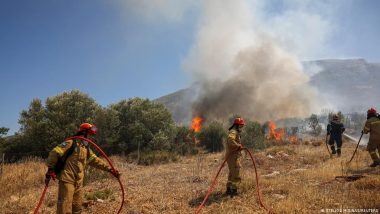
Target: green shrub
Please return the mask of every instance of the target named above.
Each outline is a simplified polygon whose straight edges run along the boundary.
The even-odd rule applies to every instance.
[[[102,170],[91,167],[87,167],[85,171],[84,184],[85,185],[95,181],[104,180],[102,179],[110,178],[110,173],[108,172],[102,171]]]
[[[108,189],[104,189],[106,190],[93,191],[95,192],[87,193],[86,192],[85,197],[87,200],[91,200],[96,201],[98,199],[106,200],[109,199],[113,200],[116,199],[112,196],[113,194],[112,190]]]
[[[251,121],[247,121],[245,126],[244,127],[241,135],[242,137],[242,142],[246,148],[253,148],[259,150],[261,150],[267,148],[268,146],[265,142],[265,136],[261,125],[257,122]]]
[[[199,153],[199,150],[196,145],[195,142],[186,142],[179,144],[175,146],[174,147],[174,152],[182,156],[191,155],[195,155]]]
[[[206,126],[199,132],[197,137],[200,141],[201,145],[205,147],[209,152],[219,152],[223,150],[223,142],[227,135],[227,131],[226,131],[221,123],[217,122],[212,122],[207,126]]]
[[[173,152],[163,151],[145,151],[140,153],[140,157],[138,157],[138,153],[136,152],[129,154],[127,158],[129,162],[137,162],[137,164],[142,165],[146,165],[159,164],[173,162],[177,161],[179,159],[177,155]]]

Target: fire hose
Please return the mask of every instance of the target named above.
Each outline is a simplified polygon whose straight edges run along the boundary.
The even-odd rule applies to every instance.
[[[41,196],[38,204],[34,211],[34,214],[37,214],[39,209],[41,206],[46,193],[48,188],[49,180],[45,185],[43,192]]]
[[[357,144],[357,145],[351,158],[347,163],[348,164],[352,161],[355,155],[361,140],[363,135],[363,132],[362,132]]]
[[[245,150],[249,155],[252,161],[254,170],[255,170],[257,190],[258,197],[260,202],[260,204],[264,209],[270,213],[274,213],[273,211],[268,209],[264,203],[261,195],[259,183],[259,177],[257,171],[256,163],[251,152],[246,148],[242,148],[235,151],[236,152],[243,150]],[[195,210],[195,214],[198,214],[206,202],[213,189],[216,184],[218,178],[221,171],[225,165],[225,164],[229,159],[231,156],[231,155],[233,152],[229,154],[220,167],[214,179],[208,189],[208,191],[200,206]]]
[[[116,170],[113,165],[111,161],[101,148],[92,141],[89,139],[79,136],[75,136],[65,139],[67,140],[76,139],[80,139],[89,143],[95,147],[102,155],[107,161],[112,170]],[[124,188],[120,179],[120,177],[117,177],[120,187],[122,195],[122,198],[120,207],[117,213],[120,214],[124,204]],[[38,205],[34,211],[34,214],[37,214],[40,207],[43,201],[45,195],[48,188],[48,183],[47,183],[42,194],[39,202]]]

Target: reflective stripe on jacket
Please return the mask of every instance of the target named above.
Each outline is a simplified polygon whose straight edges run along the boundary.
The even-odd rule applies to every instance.
[[[93,151],[82,143],[80,140],[67,140],[54,148],[49,154],[47,161],[47,165],[49,168],[53,168],[57,162],[59,157],[61,157],[69,150],[73,143],[76,143],[76,146],[73,152],[67,159],[63,169],[58,176],[59,179],[65,182],[74,183],[82,183],[84,176],[84,170],[87,164],[91,166],[105,171],[109,171],[111,169],[104,161],[97,157]]]

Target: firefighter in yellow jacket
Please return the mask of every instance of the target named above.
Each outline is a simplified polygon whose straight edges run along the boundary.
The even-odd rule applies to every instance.
[[[380,119],[375,109],[373,108],[372,108],[367,111],[367,120],[363,129],[363,133],[368,134],[366,133],[370,133],[369,141],[368,142],[367,149],[373,161],[373,163],[369,166],[371,167],[375,167],[380,165],[380,160],[376,150],[380,153]]]
[[[226,158],[228,158],[227,162],[229,170],[226,192],[226,194],[232,197],[238,194],[238,185],[241,181],[240,172],[241,165],[240,162],[242,145],[240,141],[240,134],[244,125],[244,121],[243,118],[237,117],[234,121],[233,125],[229,129],[228,137],[227,139]]]
[[[46,185],[51,179],[55,180],[58,175],[59,183],[57,209],[57,214],[78,214],[82,212],[83,194],[83,182],[85,167],[88,165],[111,173],[116,177],[121,176],[117,170],[112,170],[106,163],[96,156],[92,150],[88,146],[88,142],[76,139],[74,140],[68,140],[55,147],[49,154],[47,162],[48,170],[46,174]],[[82,123],[76,136],[81,136],[87,138],[88,135],[95,135],[97,130],[94,125],[87,123]],[[54,169],[59,159],[58,158],[67,157],[62,170],[57,175]]]

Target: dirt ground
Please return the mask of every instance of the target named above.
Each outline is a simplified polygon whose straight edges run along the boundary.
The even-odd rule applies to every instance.
[[[267,207],[277,213],[322,213],[342,210],[349,211],[375,211],[380,212],[380,167],[374,168],[367,167],[371,162],[367,152],[360,149],[351,164],[346,165],[356,145],[344,142],[342,158],[329,157],[325,144],[317,145],[308,144],[275,146],[259,152],[253,152],[258,168],[260,186],[259,190]],[[113,161],[122,174],[122,182],[125,188],[125,203],[122,213],[134,214],[143,213],[193,213],[202,201],[212,180],[224,159],[224,153],[202,154],[189,157],[183,157],[177,162],[161,165],[143,166],[127,163],[122,157],[112,157]],[[6,165],[0,179],[2,186],[0,193],[0,213],[32,213],[42,192],[44,175],[46,169],[42,160],[32,159],[20,163]],[[200,213],[268,213],[260,205],[258,201],[256,181],[252,163],[247,155],[243,153],[242,164],[242,176],[243,180],[240,186],[240,195],[233,198],[227,197],[224,193],[228,170],[224,168],[210,197]],[[108,175],[91,170],[85,186],[86,198],[84,213],[116,213],[120,205],[120,194],[118,181]],[[53,182],[49,189],[39,213],[54,213],[57,195],[57,183]],[[365,177],[354,181],[348,181],[340,176],[361,175]]]

